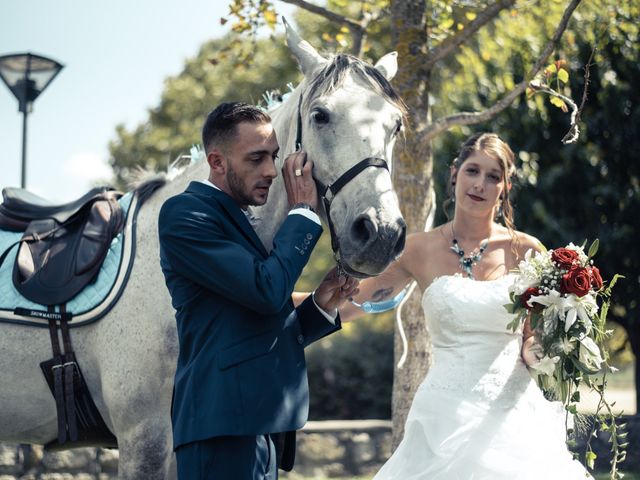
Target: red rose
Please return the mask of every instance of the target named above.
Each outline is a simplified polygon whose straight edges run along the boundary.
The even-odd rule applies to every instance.
[[[562,276],[560,284],[560,289],[561,293],[572,293],[580,297],[586,295],[589,291],[591,287],[591,276],[589,270],[583,267],[576,267],[571,270]]]
[[[533,307],[531,307],[528,303],[532,296],[539,296],[541,293],[539,289],[535,287],[531,287],[526,290],[522,295],[520,299],[522,305],[528,310],[532,310],[536,312],[540,312],[543,308],[543,305],[534,302]]]
[[[594,266],[593,265],[590,269],[591,279],[591,284],[595,290],[600,290],[603,286],[603,280],[601,276],[598,268]]]
[[[578,260],[578,253],[577,251],[565,248],[559,248],[552,251],[552,261],[561,267],[565,268],[570,269],[574,263],[574,262]]]

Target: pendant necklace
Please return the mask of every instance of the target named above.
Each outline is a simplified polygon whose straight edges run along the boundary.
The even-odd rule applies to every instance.
[[[452,222],[451,227],[453,240],[450,249],[458,255],[461,268],[466,274],[468,278],[474,279],[472,270],[474,265],[476,265],[481,259],[483,254],[488,246],[488,239],[482,242],[477,249],[472,252],[469,256],[465,257],[465,252],[460,246],[455,236]]]

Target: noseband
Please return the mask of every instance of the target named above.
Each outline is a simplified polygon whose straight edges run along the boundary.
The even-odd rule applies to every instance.
[[[357,271],[350,267],[343,264],[340,258],[339,241],[336,234],[334,225],[331,219],[330,208],[333,201],[340,190],[347,184],[368,167],[384,168],[389,172],[389,168],[386,160],[378,157],[367,157],[351,167],[346,171],[336,180],[332,184],[326,185],[313,174],[313,177],[324,206],[325,211],[331,237],[331,245],[338,268],[339,275],[347,274],[359,278],[365,278],[371,276]],[[303,96],[302,93],[299,98],[297,113],[297,120],[296,139],[295,146],[296,150],[301,150],[302,146],[302,123],[301,108]]]

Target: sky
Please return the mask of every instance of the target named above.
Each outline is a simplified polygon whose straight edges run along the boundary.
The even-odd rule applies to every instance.
[[[80,0],[0,0],[0,55],[29,52],[51,58],[63,64],[64,68],[33,104],[33,111],[27,116],[26,188],[54,203],[70,201],[82,195],[100,180],[107,182],[112,173],[107,163],[109,141],[115,139],[115,126],[122,123],[130,129],[149,118],[147,112],[159,103],[166,77],[179,74],[186,59],[196,55],[202,42],[225,35],[229,28],[220,25],[220,18],[228,13],[228,0],[111,0],[107,2]],[[22,115],[18,110],[18,101],[4,83],[0,81],[0,187],[20,187],[22,144]],[[279,2],[277,11],[291,19],[291,8]]]

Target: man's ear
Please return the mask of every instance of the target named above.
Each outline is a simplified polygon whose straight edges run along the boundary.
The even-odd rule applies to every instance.
[[[215,148],[208,152],[206,158],[212,172],[213,172],[219,175],[226,175],[226,168],[227,164],[224,156],[220,150]]]

